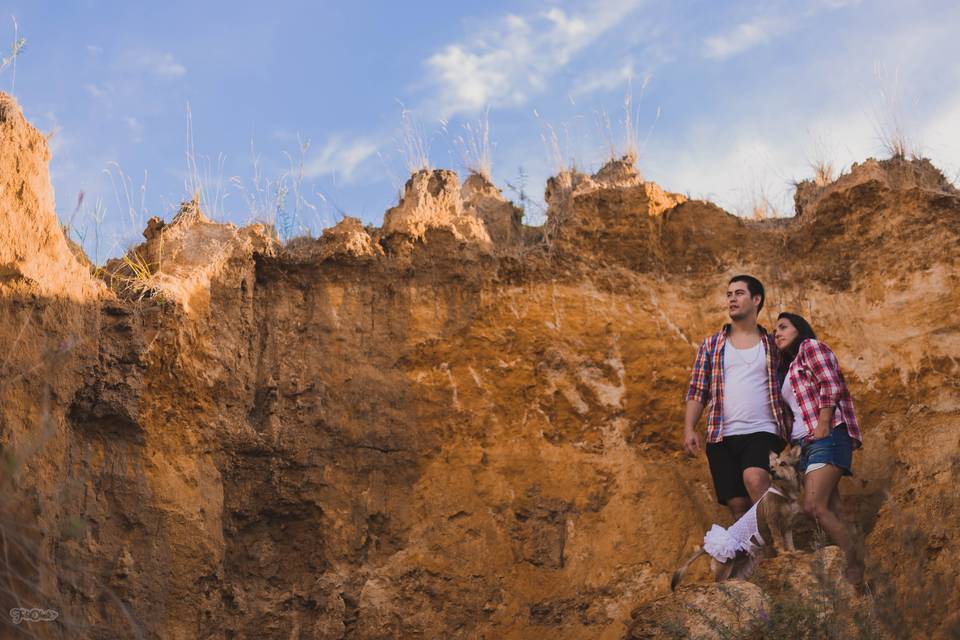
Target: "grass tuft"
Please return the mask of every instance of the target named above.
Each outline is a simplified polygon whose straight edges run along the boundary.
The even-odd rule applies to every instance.
[[[20,36],[19,31],[19,26],[15,16],[12,17],[14,28],[14,39],[10,49],[9,55],[0,58],[0,72],[3,72],[6,68],[10,67],[12,72],[11,87],[11,94],[15,94],[16,68],[16,60],[23,51],[27,41],[25,37]]]
[[[463,166],[468,172],[482,176],[488,181],[492,183],[492,172],[491,145],[489,133],[489,108],[486,108],[476,124],[468,122],[463,125],[464,134],[454,137],[454,144],[460,153]]]
[[[408,173],[412,174],[420,171],[432,169],[429,160],[428,146],[425,133],[422,124],[414,117],[413,113],[401,105],[401,135],[400,148]]]
[[[888,73],[884,66],[878,64],[873,71],[879,85],[879,93],[880,105],[874,109],[873,121],[875,133],[882,147],[890,158],[902,160],[919,157],[919,149],[909,132],[902,105],[899,71],[895,71],[892,75]]]

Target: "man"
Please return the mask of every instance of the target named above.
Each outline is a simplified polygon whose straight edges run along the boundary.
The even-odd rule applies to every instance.
[[[770,485],[769,452],[781,452],[789,436],[776,372],[779,356],[772,336],[756,322],[766,296],[762,283],[750,275],[738,275],[729,280],[726,297],[731,322],[703,341],[697,353],[686,398],[684,448],[691,455],[698,455],[702,445],[696,427],[705,405],[708,405],[706,452],[718,500],[730,508],[735,518],[740,518]]]

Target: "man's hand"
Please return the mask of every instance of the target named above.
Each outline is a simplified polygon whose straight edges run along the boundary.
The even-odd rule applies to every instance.
[[[692,456],[695,456],[699,454],[701,449],[700,438],[695,430],[685,429],[684,434],[684,448],[686,452]]]
[[[700,437],[697,432],[696,425],[701,415],[704,408],[704,404],[696,400],[688,400],[686,404],[684,427],[683,445],[686,452],[692,456],[696,456],[700,453],[701,449]]]

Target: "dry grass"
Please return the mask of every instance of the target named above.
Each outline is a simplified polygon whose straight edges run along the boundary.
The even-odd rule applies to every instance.
[[[145,169],[143,180],[137,191],[139,192],[139,202],[136,202],[133,195],[134,189],[132,181],[116,161],[107,162],[107,168],[102,172],[109,177],[113,191],[118,211],[126,211],[126,216],[123,222],[125,233],[138,234],[143,230],[147,214],[146,199],[148,175]],[[121,201],[121,191],[123,196],[123,201]],[[120,188],[116,187],[119,181]]]
[[[811,168],[814,173],[814,183],[818,186],[825,186],[831,183],[835,180],[835,170],[832,162],[824,160],[818,160],[811,164]]]
[[[187,172],[184,186],[186,194],[200,194],[201,208],[208,217],[218,221],[223,219],[225,212],[225,200],[227,196],[226,184],[224,180],[223,173],[226,157],[223,153],[218,154],[215,162],[208,156],[198,156],[195,148],[191,106],[187,103],[187,148],[186,152]]]
[[[645,92],[650,80],[650,76],[646,76],[641,85],[638,97],[634,106],[632,79],[628,85],[628,89],[624,99],[624,151],[620,156],[629,158],[634,165],[637,161],[642,151],[645,147],[660,115],[660,111],[658,107],[656,121],[651,126],[645,137],[641,141],[640,134],[640,108]],[[616,159],[615,155],[610,159]]]
[[[14,27],[14,39],[8,56],[3,56],[0,60],[0,73],[9,67],[11,68],[11,94],[15,94],[16,68],[16,60],[23,51],[26,44],[26,38],[19,35],[19,26],[15,16],[11,16]]]
[[[879,86],[878,96],[879,100],[879,106],[875,107],[873,117],[875,133],[882,147],[891,159],[915,158],[919,156],[919,148],[914,139],[909,133],[907,123],[902,105],[902,99],[899,72],[890,73],[881,65],[877,65],[873,71]]]
[[[455,137],[453,141],[461,157],[463,166],[467,171],[484,177],[487,181],[492,182],[492,162],[491,153],[492,147],[489,132],[489,108],[486,108],[476,123],[467,122],[462,126],[463,133]]]
[[[761,221],[783,217],[781,212],[771,199],[765,186],[755,186],[751,191],[746,211],[742,214],[743,216],[756,221]]]
[[[423,126],[415,117],[411,111],[401,105],[401,129],[400,150],[409,175],[419,171],[431,169],[428,151],[429,147]]]
[[[102,272],[111,288],[123,295],[138,300],[149,298],[162,300],[163,296],[157,281],[156,276],[160,268],[159,262],[152,264],[134,250],[131,250],[121,258],[120,266],[109,272]],[[160,244],[162,252],[162,234]]]
[[[622,142],[618,143],[613,124],[606,110],[602,109],[594,114],[598,129],[605,142],[607,160],[618,160],[624,158],[628,159],[631,164],[636,164],[646,146],[660,116],[660,109],[657,110],[654,122],[642,137],[640,133],[640,109],[646,89],[650,80],[650,76],[646,76],[641,84],[638,95],[635,100],[632,79],[628,82],[628,88],[624,96],[622,119],[618,123],[622,131]]]
[[[271,228],[277,240],[285,242],[295,237],[320,232],[325,225],[317,224],[313,230],[307,223],[308,213],[314,221],[319,220],[320,210],[308,197],[304,186],[306,158],[310,147],[310,140],[303,141],[298,135],[298,151],[296,156],[285,151],[288,167],[274,179],[266,178],[261,167],[262,160],[251,139],[251,159],[252,175],[249,185],[239,176],[230,177],[229,183],[245,202],[248,210],[248,223],[259,222]],[[323,195],[316,194],[323,201],[327,200]]]

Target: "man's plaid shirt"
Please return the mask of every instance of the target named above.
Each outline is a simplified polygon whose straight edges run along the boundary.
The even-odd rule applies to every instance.
[[[801,413],[803,422],[811,436],[818,423],[820,410],[825,407],[835,407],[832,427],[845,423],[855,448],[862,445],[862,439],[852,400],[835,355],[827,345],[815,339],[809,339],[802,342],[787,374],[790,379]]]
[[[696,400],[708,406],[707,423],[707,442],[720,442],[723,438],[723,425],[724,369],[723,356],[726,339],[732,325],[726,324],[722,330],[706,338],[699,347],[694,363],[686,400]],[[789,427],[786,420],[777,375],[779,353],[774,343],[773,337],[762,327],[758,327],[765,349],[767,380],[767,394],[780,437],[786,441],[789,441]]]

